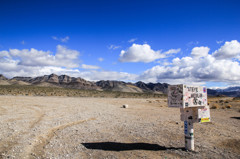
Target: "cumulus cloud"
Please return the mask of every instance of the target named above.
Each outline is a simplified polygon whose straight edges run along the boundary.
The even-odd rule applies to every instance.
[[[155,61],[155,60],[164,58],[168,57],[168,55],[177,53],[181,51],[181,49],[171,49],[165,52],[161,52],[161,50],[154,51],[156,50],[151,49],[151,46],[147,44],[139,45],[141,44],[131,44],[133,45],[126,50],[122,50],[120,55],[119,60],[121,62],[142,62],[147,63]]]
[[[143,62],[147,63],[161,58],[165,58],[167,56],[164,54],[162,54],[160,50],[156,51],[152,50],[150,46],[151,45],[145,44],[141,45],[137,44],[134,44],[126,50],[122,50],[120,56],[119,61],[124,62]]]
[[[41,75],[51,73],[60,72],[65,70],[65,72],[73,71],[75,67],[79,67],[78,60],[79,53],[78,51],[69,49],[64,46],[58,45],[57,48],[55,55],[49,51],[45,51],[34,49],[25,49],[21,50],[15,49],[9,49],[9,51],[3,50],[5,51],[0,51],[0,72],[5,75],[9,77],[18,76],[30,76]]]
[[[69,36],[67,36],[63,38],[59,37],[61,38],[55,37],[57,36],[52,36],[52,40],[53,39],[57,41],[63,42],[64,43],[68,42],[69,38],[70,40]]]
[[[218,59],[229,59],[237,57],[239,54],[240,56],[240,44],[237,40],[233,40],[229,42],[225,42],[225,44],[219,49],[214,52],[213,55],[215,57]]]
[[[195,47],[192,49],[191,56],[194,57],[198,57],[196,58],[200,57],[204,57],[207,56],[210,49],[211,48],[200,46],[202,47]]]
[[[221,51],[221,54],[228,55],[232,53],[238,43],[237,41],[230,41],[232,42],[227,42],[219,49],[212,55],[208,54],[209,48],[205,47],[198,47],[194,49],[191,54],[192,57],[188,56],[181,58],[175,58],[172,60],[171,65],[164,66],[158,65],[151,68],[145,71],[138,78],[148,82],[161,82],[172,83],[177,84],[175,83],[198,84],[203,84],[204,82],[211,81],[218,82],[235,83],[240,80],[240,67],[239,62],[229,59],[229,58],[229,55],[227,59],[219,58],[220,57],[215,55]],[[195,58],[195,56],[201,57],[203,58]],[[225,48],[231,46],[231,49]],[[230,56],[231,58],[236,56]]]
[[[92,65],[81,64],[83,65],[81,67],[84,69],[100,69],[100,67]]]
[[[25,49],[21,50],[15,49],[11,49],[8,51],[2,51],[0,52],[1,56],[3,55],[9,58],[10,59],[17,59],[18,63],[18,65],[31,66],[59,66],[71,68],[80,66],[78,64],[78,59],[79,53],[78,51],[69,49],[64,46],[58,45],[57,48],[55,55],[53,54],[49,51],[45,51],[34,49],[35,48],[29,49]]]

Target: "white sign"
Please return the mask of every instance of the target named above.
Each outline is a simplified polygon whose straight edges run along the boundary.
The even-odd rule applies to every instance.
[[[202,107],[207,106],[207,88],[202,86],[191,86],[185,85],[181,84],[183,85],[169,85],[168,88],[168,106],[171,107],[178,107],[182,108],[195,107]]]
[[[210,111],[209,106],[206,106],[203,108],[198,109],[198,116],[199,122],[202,122],[200,123],[205,122],[210,122]]]

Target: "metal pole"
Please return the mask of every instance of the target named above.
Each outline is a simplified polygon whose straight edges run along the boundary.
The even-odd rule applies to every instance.
[[[194,137],[193,122],[191,121],[184,121],[184,126],[185,142],[185,149],[188,150],[194,151]]]

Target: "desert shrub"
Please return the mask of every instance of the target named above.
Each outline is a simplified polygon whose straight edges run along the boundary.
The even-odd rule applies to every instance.
[[[231,109],[232,107],[229,103],[226,107],[226,108]]]
[[[219,103],[223,103],[225,101],[223,100],[219,100]]]
[[[223,103],[229,103],[231,101],[227,100]]]
[[[214,103],[211,108],[212,109],[218,109],[219,107],[219,105],[215,103]]]
[[[240,97],[234,97],[233,100],[240,100]]]

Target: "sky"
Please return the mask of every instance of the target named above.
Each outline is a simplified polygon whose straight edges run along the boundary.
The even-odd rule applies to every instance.
[[[145,82],[177,84],[202,85],[213,88],[235,86],[240,84],[240,1],[234,0],[197,0],[193,1],[181,0],[92,0],[85,1],[78,0],[0,0],[0,73],[9,78],[16,76],[24,76],[35,77],[54,73],[58,75],[66,74],[70,76],[79,77],[92,81],[105,80],[119,80],[129,82],[145,81]]]

